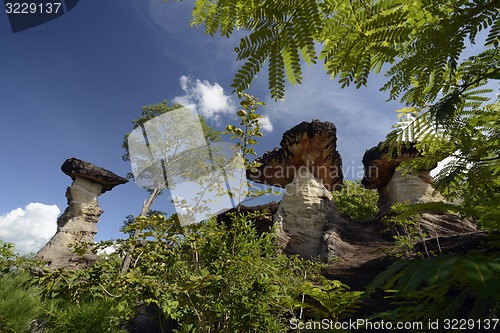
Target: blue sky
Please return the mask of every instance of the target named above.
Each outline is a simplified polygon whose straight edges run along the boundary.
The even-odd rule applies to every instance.
[[[121,160],[123,135],[132,129],[131,121],[139,117],[142,106],[168,100],[175,100],[193,104],[208,118],[211,125],[221,130],[230,122],[234,124],[237,98],[230,95],[232,79],[239,66],[233,50],[239,38],[208,37],[202,30],[189,27],[193,1],[174,3],[157,0],[134,1],[130,0],[86,0],[79,3],[73,10],[50,22],[18,33],[12,33],[5,13],[0,13],[0,110],[1,114],[0,149],[0,239],[16,242],[23,251],[36,251],[55,231],[55,219],[66,207],[65,189],[71,184],[71,179],[59,170],[66,158],[75,157],[103,167],[123,176],[130,171],[130,164]],[[336,80],[330,80],[319,64],[305,69],[303,85],[287,88],[285,102],[276,103],[269,98],[265,73],[260,74],[253,84],[250,92],[269,104],[261,110],[268,117],[267,132],[257,149],[260,154],[277,146],[284,131],[303,121],[315,119],[334,122],[338,131],[338,147],[343,159],[345,179],[360,178],[362,153],[383,139],[396,119],[394,111],[401,107],[397,102],[386,103],[387,95],[378,91],[383,82],[383,76],[373,77],[368,88],[341,90]],[[126,215],[139,213],[147,193],[132,182],[101,195],[99,202],[104,212],[98,225],[97,241],[125,236],[118,231]],[[168,195],[163,195],[153,208],[167,210],[169,199]]]

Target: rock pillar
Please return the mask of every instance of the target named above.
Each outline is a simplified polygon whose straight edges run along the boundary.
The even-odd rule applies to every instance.
[[[68,206],[57,221],[57,232],[37,254],[36,258],[45,261],[50,269],[56,269],[62,267],[77,267],[82,266],[87,267],[95,263],[96,257],[89,253],[82,256],[76,255],[71,248],[75,245],[85,243],[93,243],[97,230],[97,223],[103,211],[98,204],[98,196],[116,186],[127,182],[127,180],[107,170],[97,167],[93,164],[72,158],[65,161],[62,167],[63,172],[73,178],[73,182],[66,192]]]

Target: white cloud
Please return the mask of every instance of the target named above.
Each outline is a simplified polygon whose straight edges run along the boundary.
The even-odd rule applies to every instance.
[[[272,132],[273,128],[273,124],[272,123],[268,116],[264,116],[261,118],[259,118],[259,123],[261,128],[263,132],[268,133]]]
[[[217,83],[211,83],[205,80],[202,81],[198,79],[194,80],[186,76],[181,76],[180,80],[180,84],[186,95],[174,97],[173,101],[181,104],[187,107],[193,108],[203,116],[204,118],[217,121],[221,115],[230,114],[235,112],[236,108],[231,96],[225,94],[223,88]]]
[[[99,250],[96,252],[100,255],[108,255],[113,253],[117,251],[117,249],[116,244],[114,244]]]
[[[15,209],[10,212],[0,216],[0,238],[4,241],[14,243],[18,252],[22,254],[26,254],[32,252],[36,252],[55,234],[57,227],[56,221],[60,211],[56,205],[47,205],[40,203],[30,203],[24,208],[19,208]]]

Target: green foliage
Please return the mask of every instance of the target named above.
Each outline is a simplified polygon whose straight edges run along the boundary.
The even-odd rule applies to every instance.
[[[265,103],[261,102],[260,103],[256,97],[246,94],[242,94],[242,100],[239,104],[243,107],[237,113],[241,120],[240,124],[241,128],[233,125],[226,126],[226,131],[222,134],[231,134],[231,140],[237,140],[235,147],[241,151],[244,158],[245,165],[248,170],[255,171],[255,168],[258,167],[257,162],[250,162],[247,156],[251,155],[255,156],[257,155],[252,146],[258,144],[255,138],[264,136],[260,129],[259,119],[263,117],[256,112],[258,108],[265,105]]]
[[[302,286],[303,294],[309,296],[319,304],[306,305],[308,308],[312,308],[316,315],[316,319],[330,319],[336,322],[351,316],[355,313],[355,310],[359,307],[358,304],[363,292],[357,291],[350,291],[348,286],[336,280],[329,280],[325,278],[321,278],[321,284],[314,284],[309,281],[305,282]]]
[[[395,241],[393,248],[389,254],[398,257],[411,257],[414,253],[414,247],[418,241],[422,240],[427,236],[421,232],[419,224],[421,217],[417,212],[409,213],[409,209],[413,206],[406,203],[396,203],[392,206],[390,211],[382,218],[382,222],[387,226],[385,230],[395,233],[393,237]]]
[[[133,315],[137,304],[156,304],[166,318],[175,319],[180,324],[179,332],[286,332],[288,318],[299,318],[300,309],[310,309],[320,315],[325,314],[332,318],[344,318],[352,314],[361,293],[348,291],[348,287],[337,281],[322,280],[321,284],[306,281],[318,281],[320,267],[317,263],[284,255],[278,251],[273,234],[267,233],[260,235],[256,233],[252,216],[237,214],[228,227],[211,220],[201,224],[181,227],[175,215],[168,219],[161,215],[137,218],[127,229],[144,231],[137,237],[117,242],[118,252],[89,269],[76,271],[60,270],[40,278],[47,297],[73,304],[82,304],[82,308],[66,309],[84,317],[96,309],[91,303],[101,298],[106,301],[110,310],[102,318],[106,325],[125,320]],[[136,245],[131,253],[133,263],[126,275],[118,275],[120,261],[112,258],[118,258],[130,249],[132,243]],[[314,301],[300,302],[303,295],[310,296]],[[109,243],[102,243],[98,247],[107,247]]]
[[[33,284],[33,278],[26,272],[21,272],[17,273],[11,273],[0,275],[0,333],[21,333],[28,332],[33,320],[42,315],[44,308],[41,295],[41,289]]]
[[[378,72],[386,68],[389,79],[383,89],[389,91],[392,99],[403,94],[403,100],[410,105],[422,104],[423,99],[432,100],[437,97],[446,78],[446,67],[455,68],[468,41],[475,42],[478,31],[490,28],[485,44],[486,47],[496,47],[499,42],[500,21],[497,1],[483,0],[443,0],[439,1],[381,0],[368,2],[363,0],[337,1],[301,0],[271,1],[221,0],[197,0],[192,15],[192,26],[204,25],[206,33],[213,35],[219,32],[224,36],[230,36],[235,29],[248,31],[235,49],[238,60],[245,61],[236,75],[232,85],[236,91],[245,91],[263,66],[269,60],[269,90],[275,99],[282,99],[284,95],[285,75],[292,84],[300,83],[302,78],[301,61],[310,64],[323,59],[326,72],[333,77],[338,77],[343,87],[353,83],[358,87],[367,84],[369,74],[373,71]],[[322,47],[319,57],[315,50]]]
[[[46,303],[51,305],[47,308],[46,323],[43,332],[50,333],[106,333],[111,332],[116,333],[125,331],[119,329],[117,323],[113,321],[112,309],[114,304],[108,300],[96,298],[79,303],[71,303],[64,300],[57,300]]]
[[[500,220],[500,159],[498,155],[500,148],[500,106],[497,99],[491,102],[489,98],[480,94],[493,92],[487,89],[479,89],[479,83],[466,88],[450,93],[454,97],[425,108],[412,108],[401,110],[401,121],[396,125],[396,130],[389,134],[386,143],[393,149],[400,150],[403,144],[407,144],[412,141],[417,143],[416,148],[421,152],[422,158],[412,160],[405,163],[400,167],[416,170],[427,169],[446,157],[453,157],[452,161],[440,171],[436,178],[435,187],[449,200],[462,199],[460,211],[466,216],[473,216],[480,225],[487,227],[497,227]],[[470,59],[474,62],[477,67],[481,66],[480,58]],[[500,56],[500,52],[496,50],[497,56]],[[464,88],[468,84],[463,82]],[[456,76],[465,74],[461,72]],[[482,84],[487,81],[481,80]]]
[[[132,264],[126,275],[118,276],[119,262],[99,261],[92,269],[77,271],[57,271],[40,279],[47,293],[57,298],[77,303],[86,301],[89,295],[110,299],[117,304],[114,308],[119,318],[125,319],[134,314],[136,303],[157,304],[167,318],[174,318],[180,323],[180,332],[286,332],[285,315],[292,315],[300,305],[298,301],[304,274],[313,278],[318,272],[318,266],[310,262],[288,257],[278,252],[272,234],[257,235],[253,223],[248,217],[241,215],[234,218],[230,226],[221,225],[213,220],[197,225],[181,227],[174,215],[170,220],[159,215],[138,218],[128,228],[132,230],[144,230],[138,237],[118,242],[118,256],[129,249],[132,243],[136,244],[132,253]],[[99,245],[105,248],[107,243]]]
[[[355,182],[348,181],[344,181],[344,184],[340,191],[333,191],[332,194],[337,204],[339,211],[349,216],[353,219],[359,221],[363,221],[372,219],[376,217],[378,210],[377,202],[378,200],[378,194],[373,190],[366,189],[362,186],[360,181],[356,180]]]
[[[303,268],[300,260],[290,259],[277,252],[270,234],[260,237],[256,234],[251,221],[241,215],[233,220],[230,229],[213,221],[205,223],[195,230],[183,234],[190,247],[184,246],[174,257],[170,257],[165,269],[175,266],[175,274],[172,279],[175,286],[173,292],[176,296],[170,303],[175,302],[180,306],[179,316],[183,327],[196,326],[199,331],[243,332],[250,331],[259,332],[265,330],[271,332],[284,330],[283,315],[293,310],[285,306],[286,300],[298,296],[298,288],[303,276]]]
[[[125,219],[120,230],[122,232],[124,232],[125,229],[129,229],[127,228],[130,224],[134,223],[136,217],[132,215],[128,215]],[[150,217],[156,215],[161,215],[165,216],[168,215],[164,212],[156,210],[149,210],[146,215],[148,217]],[[130,238],[134,233],[134,230],[131,230],[127,232]]]
[[[7,271],[11,268],[10,267],[14,266],[18,258],[18,256],[15,252],[15,248],[14,244],[6,242],[0,240],[0,276],[4,273],[9,272]]]
[[[11,273],[0,276],[0,333],[24,333],[31,332],[35,327],[42,328],[44,333],[66,333],[89,332],[96,333],[115,332],[119,331],[117,323],[113,321],[111,313],[113,306],[112,301],[105,299],[95,299],[88,294],[76,304],[63,298],[48,298],[43,286],[38,285],[34,276],[25,271],[21,270],[15,273]]]
[[[397,321],[426,321],[430,319],[463,318],[492,318],[498,316],[498,310],[500,298],[500,258],[478,254],[471,254],[462,256],[442,256],[423,259],[407,260],[399,260],[378,276],[369,287],[367,291],[372,292],[377,288],[382,288],[391,292],[398,307],[393,310],[380,314],[381,318]]]
[[[12,270],[21,270],[26,269],[28,270],[34,267],[39,267],[44,265],[44,263],[39,261],[34,260],[31,255],[22,255],[18,254],[13,243],[3,242],[5,241],[0,240],[0,276],[7,273]]]
[[[322,23],[321,11],[315,0],[293,0],[274,2],[250,1],[219,1],[197,0],[193,12],[192,24],[198,26],[205,23],[206,32],[212,35],[218,32],[225,36],[231,35],[235,28],[247,30],[252,32],[240,40],[239,46],[235,49],[238,60],[246,61],[236,75],[232,87],[237,91],[243,91],[247,89],[253,79],[261,69],[265,61],[269,60],[269,88],[274,98],[280,99],[284,97],[285,75],[292,84],[301,83],[302,78],[301,65],[301,56],[307,63],[314,63],[317,58],[315,46],[315,36],[320,30]]]
[[[265,105],[265,103],[261,102],[260,103],[256,97],[243,93],[239,95],[243,98],[240,104],[242,108],[236,112],[241,119],[239,126],[231,125],[227,125],[223,134],[231,134],[231,140],[236,140],[237,141],[234,147],[241,152],[244,160],[245,168],[251,172],[255,172],[260,163],[254,160],[250,161],[248,156],[256,156],[257,154],[254,149],[254,147],[257,143],[256,139],[264,136],[260,129],[260,124],[259,120],[263,116],[257,113],[258,108]],[[270,192],[270,190],[265,191],[253,189],[247,193],[239,193],[240,197],[248,197],[253,198]],[[246,185],[250,187],[250,183],[246,182]]]

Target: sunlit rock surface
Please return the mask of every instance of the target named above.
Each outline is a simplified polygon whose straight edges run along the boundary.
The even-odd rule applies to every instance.
[[[317,178],[322,180],[324,186],[330,190],[334,189],[336,185],[341,185],[343,181],[342,162],[339,152],[337,150],[337,144],[336,129],[333,123],[314,120],[310,122],[302,122],[284,133],[280,144],[281,148],[277,148],[272,151],[266,153],[256,161],[263,164],[257,168],[256,172],[249,172],[247,175],[248,179],[260,183],[284,188],[288,184],[292,182],[296,173],[300,170],[307,169]]]
[[[92,243],[97,232],[97,223],[103,211],[98,204],[98,196],[120,184],[124,184],[128,181],[107,170],[77,159],[72,158],[65,161],[61,168],[63,172],[70,176],[73,180],[71,186],[67,188],[66,194],[68,206],[57,221],[57,232],[37,254],[36,258],[45,261],[50,269],[56,269],[62,267],[87,267],[95,263],[96,257],[89,253],[80,256],[75,254],[70,248],[76,244]]]
[[[324,261],[340,255],[351,246],[341,239],[341,230],[346,221],[339,212],[334,202],[331,194],[323,185],[307,168],[302,171],[296,174],[294,180],[286,186],[286,190],[275,217],[277,231],[278,243],[285,253],[292,255],[296,254],[307,259],[319,259]]]

